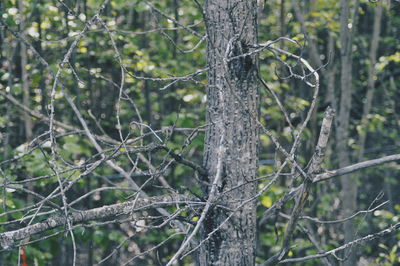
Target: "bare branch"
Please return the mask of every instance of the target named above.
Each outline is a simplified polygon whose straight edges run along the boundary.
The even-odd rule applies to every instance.
[[[71,224],[86,222],[96,220],[127,214],[152,208],[158,208],[177,205],[194,205],[203,204],[189,196],[183,195],[176,194],[172,195],[165,195],[142,199],[137,199],[121,203],[105,206],[84,211],[70,211],[68,218]],[[17,230],[5,232],[0,234],[0,244],[5,250],[13,248],[15,242],[31,236],[66,224],[67,220],[64,215],[54,216],[43,221]]]
[[[351,173],[356,171],[390,162],[396,161],[400,160],[400,154],[393,155],[387,156],[380,158],[366,161],[335,170],[331,170],[321,174],[316,175],[313,181],[315,183],[331,179],[331,178]],[[260,224],[263,224],[267,219],[269,217],[281,206],[295,197],[303,187],[303,184],[293,189],[283,197],[276,202],[265,212],[263,216],[260,220]]]
[[[332,178],[335,177],[344,175],[357,171],[370,167],[380,165],[382,164],[400,160],[400,154],[394,154],[396,155],[391,155],[376,159],[366,161],[355,164],[348,166],[335,170],[327,171],[326,173],[318,174],[315,178],[313,182],[319,182],[327,180]]]
[[[385,236],[391,233],[400,229],[400,223],[398,223],[386,229],[373,234],[368,235],[350,242],[335,249],[333,249],[324,253],[306,256],[301,258],[292,258],[283,260],[279,262],[279,264],[288,263],[292,263],[301,262],[313,259],[321,258],[326,257],[330,255],[334,255],[339,251],[344,250],[352,246],[353,245],[359,245],[367,241],[371,241],[371,240]]]
[[[325,115],[321,126],[321,130],[316,150],[307,173],[308,175],[305,180],[299,194],[296,199],[295,203],[284,237],[281,249],[278,253],[262,264],[265,265],[270,265],[274,264],[282,258],[289,249],[289,245],[299,218],[303,210],[304,206],[307,201],[313,183],[312,181],[314,172],[319,169],[323,158],[325,154],[325,149],[328,141],[332,123],[333,117],[333,109],[329,108],[325,111]]]

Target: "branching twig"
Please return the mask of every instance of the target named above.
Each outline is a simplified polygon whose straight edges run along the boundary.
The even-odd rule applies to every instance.
[[[396,231],[400,229],[400,223],[398,223],[386,229],[373,234],[371,234],[361,238],[359,238],[346,244],[339,247],[331,250],[324,253],[312,255],[307,256],[299,258],[292,258],[283,260],[279,262],[279,264],[288,263],[294,263],[303,262],[308,260],[326,257],[330,255],[334,255],[338,252],[342,250],[344,250],[352,246],[353,245],[359,245],[363,243],[363,242],[370,241],[374,239],[382,237]]]

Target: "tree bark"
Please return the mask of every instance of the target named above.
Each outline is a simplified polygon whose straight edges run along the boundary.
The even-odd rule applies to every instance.
[[[336,149],[339,159],[339,167],[344,167],[350,165],[350,159],[348,145],[350,115],[352,91],[352,29],[354,26],[354,22],[350,25],[350,4],[348,0],[341,0],[340,29],[340,49],[341,67],[340,80],[341,96],[339,106],[339,111],[336,135]],[[350,216],[356,208],[357,187],[356,180],[350,176],[342,176],[340,181],[342,186],[341,190],[343,202],[342,215],[345,217]],[[345,243],[351,242],[354,238],[355,231],[354,222],[350,220],[345,222],[343,227]],[[344,263],[344,265],[356,265],[356,258],[354,250],[350,249],[345,251],[348,258]],[[355,10],[358,5],[357,0]]]
[[[20,42],[21,69],[21,80],[23,91],[23,103],[26,107],[30,105],[30,93],[28,77],[27,68],[28,62],[26,45],[22,42]],[[24,122],[25,136],[27,141],[30,141],[32,137],[32,129],[33,127],[31,118],[28,114],[24,114]],[[20,28],[21,35],[24,37],[25,27],[25,9],[23,1],[19,0],[18,2],[18,6],[21,17]]]
[[[339,110],[337,108],[337,104],[335,92],[335,78],[337,70],[337,65],[333,62],[329,66],[326,76],[327,81],[326,84],[327,89],[325,103],[331,106],[335,111]],[[332,59],[333,57],[334,59],[335,43],[335,39],[332,32],[329,34],[328,45],[327,49]]]
[[[311,33],[309,35],[306,27],[306,20],[300,6],[301,2],[302,1],[293,1],[292,4],[293,8],[295,12],[295,15],[300,24],[302,33],[306,35],[307,37],[307,45],[310,49],[310,56],[312,60],[312,63],[319,67],[323,65],[323,63],[321,59],[320,58],[320,54],[318,50],[317,46],[315,42],[311,37]],[[319,71],[325,76],[326,72],[324,68],[321,68]]]
[[[383,5],[379,4],[375,9],[374,15],[374,19],[373,30],[370,49],[369,57],[368,80],[368,87],[365,102],[363,108],[363,113],[361,121],[361,127],[362,129],[359,138],[359,144],[358,161],[361,161],[363,159],[364,155],[365,144],[367,136],[366,128],[368,124],[368,115],[371,110],[375,86],[376,67],[375,67],[379,43],[379,39],[381,27]]]
[[[207,101],[207,121],[208,127],[206,131],[204,157],[204,167],[208,172],[208,180],[209,184],[217,183],[218,202],[232,211],[212,208],[209,212],[200,232],[200,237],[204,242],[198,253],[198,265],[255,265],[256,203],[252,197],[256,194],[257,184],[254,180],[257,173],[258,124],[257,126],[259,96],[258,89],[257,68],[258,60],[256,55],[250,55],[233,59],[228,59],[250,51],[250,46],[257,44],[257,7],[256,0],[247,1],[235,0],[205,0],[205,18],[208,37],[207,50],[208,78]],[[207,193],[211,192],[211,184],[203,191]],[[222,144],[223,148],[222,154],[216,148]],[[222,169],[221,177],[216,173]],[[218,182],[214,181],[219,178]]]

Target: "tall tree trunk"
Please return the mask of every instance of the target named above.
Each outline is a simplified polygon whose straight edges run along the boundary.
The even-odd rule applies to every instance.
[[[33,15],[37,24],[38,30],[38,40],[34,41],[33,45],[37,52],[43,56],[44,56],[42,45],[42,41],[44,34],[42,29],[41,8],[42,4],[43,6],[42,0],[38,0],[36,3],[36,7],[34,8]],[[40,77],[39,85],[41,96],[41,110],[44,115],[47,115],[47,109],[46,111],[47,101],[46,80],[46,75],[44,75]],[[40,74],[45,72],[45,68],[42,64],[37,64],[37,68]]]
[[[378,47],[379,43],[379,37],[380,35],[383,5],[379,4],[375,9],[373,29],[369,57],[368,80],[368,87],[364,106],[363,107],[363,113],[361,123],[362,130],[359,137],[359,146],[358,161],[363,160],[364,155],[364,151],[367,134],[366,129],[365,129],[368,123],[368,114],[370,113],[372,104],[375,87],[375,83],[376,67],[375,68]]]
[[[340,80],[341,96],[339,106],[339,111],[336,135],[336,149],[339,159],[339,165],[341,168],[350,164],[350,159],[348,145],[350,115],[352,91],[352,28],[354,24],[350,24],[350,10],[349,6],[350,4],[348,0],[341,0],[340,29],[340,49],[341,67]],[[342,215],[345,217],[350,216],[356,208],[357,187],[356,180],[351,176],[342,176],[340,180],[342,186],[341,191],[343,198],[343,202]],[[353,220],[345,221],[343,229],[345,241],[347,243],[353,240],[355,232],[355,228]],[[356,265],[356,258],[354,250],[350,249],[345,253],[348,255],[348,259],[344,263],[344,265]],[[358,1],[356,1],[356,8],[358,8]]]
[[[174,32],[173,30],[173,41],[174,43],[173,48],[173,52],[172,54],[174,59],[176,59],[177,55],[177,48],[179,37],[179,31],[175,30]],[[173,1],[174,11],[174,19],[177,21],[179,21],[179,0],[175,0]],[[179,27],[179,25],[175,23],[174,22],[174,27]],[[179,60],[176,62],[179,63]]]
[[[306,35],[307,37],[307,45],[310,49],[310,56],[314,64],[319,67],[323,65],[323,63],[321,59],[320,60],[320,55],[318,50],[317,45],[313,39],[311,38],[311,34],[308,33],[306,26],[306,20],[304,16],[304,14],[300,7],[301,1],[293,1],[292,4],[293,8],[295,12],[295,15],[300,24],[302,33]],[[324,68],[321,68],[321,72],[325,77],[325,72],[326,72]]]
[[[23,104],[28,107],[30,106],[30,92],[28,80],[27,66],[28,64],[27,54],[27,50],[26,45],[22,42],[20,42],[21,69],[21,79],[23,91]],[[32,121],[30,116],[26,113],[24,113],[24,120],[25,136],[28,141],[32,139]],[[25,9],[23,1],[19,0],[18,5],[21,20],[20,25],[20,31],[22,36],[24,36],[25,26]]]
[[[329,105],[336,111],[338,110],[337,108],[337,104],[335,92],[335,78],[337,70],[337,65],[333,62],[328,66],[328,70],[326,76],[327,81],[326,84],[327,89],[325,102]],[[327,50],[331,57],[332,58],[334,58],[335,44],[335,39],[333,35],[333,33],[329,33],[328,46]]]
[[[251,46],[257,44],[257,7],[256,0],[205,0],[205,17],[208,37],[207,50],[208,78],[207,101],[207,127],[205,140],[204,165],[208,172],[209,185],[205,192],[209,193],[212,189],[211,184],[215,184],[217,191],[218,204],[222,204],[229,209],[212,208],[209,212],[201,230],[201,240],[207,239],[200,248],[198,260],[198,265],[254,265],[255,261],[256,217],[256,202],[251,198],[256,194],[257,184],[254,180],[257,173],[258,123],[257,125],[259,95],[258,91],[257,68],[258,61],[256,55],[247,56],[228,61],[225,57],[231,57],[248,52]]]

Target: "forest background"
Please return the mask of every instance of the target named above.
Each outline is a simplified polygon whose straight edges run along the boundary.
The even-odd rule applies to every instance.
[[[176,262],[187,266],[196,260],[193,243],[183,246],[202,218],[203,209],[194,203],[182,207],[182,197],[163,204],[162,195],[185,195],[185,201],[209,202],[204,197],[207,185],[202,178],[207,167],[204,162],[205,138],[210,122],[207,116],[208,31],[204,21],[207,4],[194,0],[151,1],[143,0],[112,0],[103,2],[92,0],[6,0],[0,2],[0,166],[0,239],[5,239],[5,233],[29,227],[51,217],[68,217],[74,213],[114,204],[149,198],[157,211],[147,208],[79,221],[72,218],[45,230],[15,238],[11,243],[1,240],[0,264],[57,265],[96,265],[100,262],[108,264],[163,265],[173,261],[182,248],[186,250]],[[348,246],[342,250],[306,260],[305,265],[336,264],[394,265],[400,262],[400,232],[389,228],[400,222],[400,178],[398,157],[387,157],[400,153],[400,1],[271,0],[257,6],[258,45],[250,48],[257,49],[259,76],[259,122],[265,130],[259,135],[257,172],[255,262],[262,263],[283,251],[281,260],[322,254],[368,235],[390,229],[386,236]],[[279,204],[296,186],[308,184],[298,176],[299,169],[307,170],[318,142],[322,121],[334,115],[330,139],[324,148],[324,159],[315,175],[360,162],[384,158],[375,165],[345,176],[330,179],[310,187],[300,216],[295,218],[296,201],[287,200]],[[296,231],[288,233],[288,221],[294,220]],[[290,150],[292,145],[296,147],[289,158],[279,147]],[[224,184],[219,184],[214,193],[224,191]],[[319,88],[318,96],[314,94],[316,83]],[[285,247],[287,237],[293,242]]]

